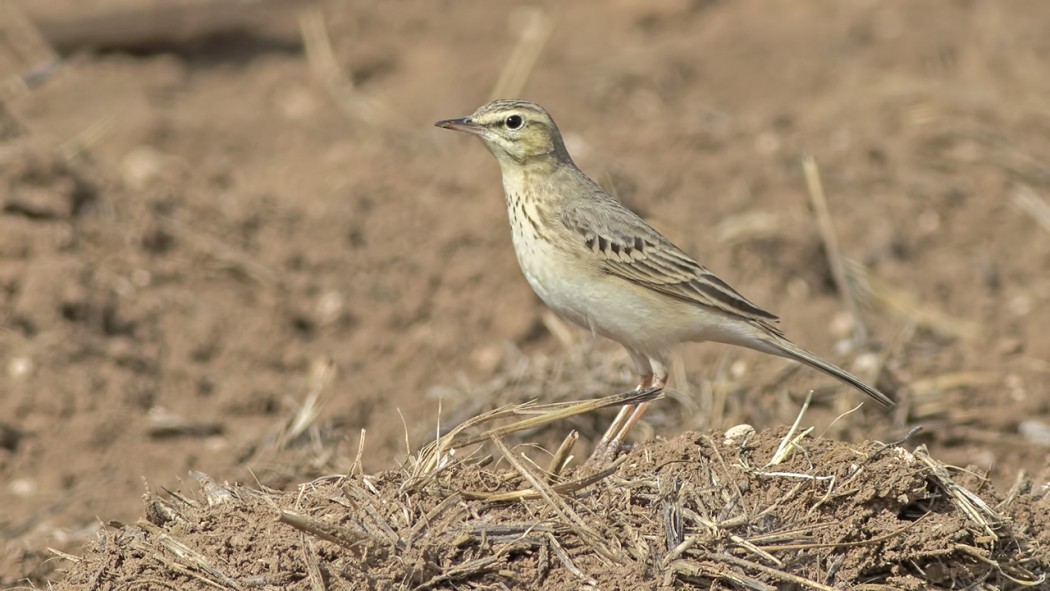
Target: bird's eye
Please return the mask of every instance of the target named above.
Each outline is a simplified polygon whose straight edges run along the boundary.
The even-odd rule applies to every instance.
[[[507,117],[504,123],[507,128],[512,130],[516,130],[522,127],[524,122],[523,118],[519,115],[514,114]]]

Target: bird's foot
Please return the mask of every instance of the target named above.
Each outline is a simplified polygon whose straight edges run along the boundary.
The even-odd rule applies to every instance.
[[[623,406],[614,420],[601,439],[596,445],[591,455],[583,466],[584,472],[592,472],[600,469],[614,460],[619,452],[628,433],[640,419],[647,409],[650,402],[646,401],[638,404],[632,404]],[[639,385],[636,391],[657,392],[663,390],[663,383],[656,383]]]

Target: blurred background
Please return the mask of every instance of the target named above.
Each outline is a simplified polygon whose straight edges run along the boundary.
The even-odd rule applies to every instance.
[[[137,519],[144,488],[181,490],[189,472],[279,488],[348,469],[360,453],[366,472],[394,469],[440,430],[500,404],[581,399],[633,388],[632,368],[620,347],[568,326],[547,312],[520,275],[512,250],[497,165],[479,142],[432,127],[435,120],[466,115],[493,97],[531,98],[550,109],[580,167],[756,303],[778,314],[789,337],[877,383],[900,402],[890,412],[859,405],[861,396],[811,370],[747,351],[706,344],[683,347],[667,398],[653,406],[638,439],[750,423],[762,429],[791,423],[810,389],[816,401],[802,422],[835,439],[893,441],[922,424],[908,445],[927,444],[936,458],[989,475],[989,485],[1007,489],[1022,473],[1044,484],[1050,474],[1050,76],[1050,6],[1042,2],[731,2],[675,0],[562,3],[251,0],[0,0],[0,586],[40,584],[60,576],[48,547],[76,553],[103,521]],[[801,163],[814,157],[848,288],[836,281],[817,214],[821,202]],[[519,439],[552,449],[573,428],[587,440],[604,429],[607,413],[547,427]]]

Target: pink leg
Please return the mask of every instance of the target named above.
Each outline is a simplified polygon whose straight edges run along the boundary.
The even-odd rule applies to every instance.
[[[623,425],[618,425],[615,433],[608,443],[608,448],[612,450],[613,456],[620,446],[624,444],[624,440],[638,422],[646,412],[649,407],[648,401],[641,404],[634,405],[629,416]],[[658,388],[663,389],[667,382],[667,378],[661,379],[658,377],[652,380],[651,385]],[[625,405],[624,409],[628,409]]]
[[[640,405],[626,405],[622,406],[616,417],[611,424],[596,447],[596,450],[600,448],[607,448],[610,444],[622,430],[625,424],[634,414],[639,406],[643,406],[648,403]],[[638,391],[648,388],[653,384],[653,374],[641,376],[640,384],[635,388]]]
[[[626,436],[647,410],[649,402],[645,402],[640,404],[623,406],[614,420],[601,439],[596,445],[592,454],[584,466],[588,468],[599,468],[613,459],[619,450]],[[666,382],[666,374],[664,371],[662,376],[643,375],[636,390],[641,390],[653,387],[663,388]]]

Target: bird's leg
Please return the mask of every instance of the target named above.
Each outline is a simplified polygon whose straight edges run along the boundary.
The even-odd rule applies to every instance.
[[[623,405],[617,415],[601,439],[596,445],[585,466],[590,467],[599,467],[609,461],[617,452],[625,436],[645,411],[648,402],[638,404]],[[655,385],[653,373],[649,372],[642,375],[636,391],[645,390]]]
[[[584,465],[585,470],[598,470],[614,458],[628,433],[640,419],[648,407],[648,402],[623,406],[610,426],[596,446],[590,457]],[[668,370],[662,355],[645,354],[630,347],[626,347],[636,367],[640,379],[636,391],[640,391],[655,388],[662,389],[667,382]]]
[[[638,404],[630,404],[622,406],[616,417],[611,424],[596,447],[596,450],[602,447],[608,447],[610,443],[623,428],[624,425],[629,419],[640,405]],[[640,391],[649,388],[653,382],[653,376],[651,373],[646,375],[642,375],[639,384],[634,391]]]
[[[649,401],[633,405],[625,421],[621,424],[613,423],[617,429],[608,443],[608,449],[612,450],[613,455],[617,452],[628,434],[645,413],[650,403]],[[666,378],[657,377],[650,380],[650,386],[661,389],[666,385]],[[622,414],[629,407],[624,407],[621,411]]]

